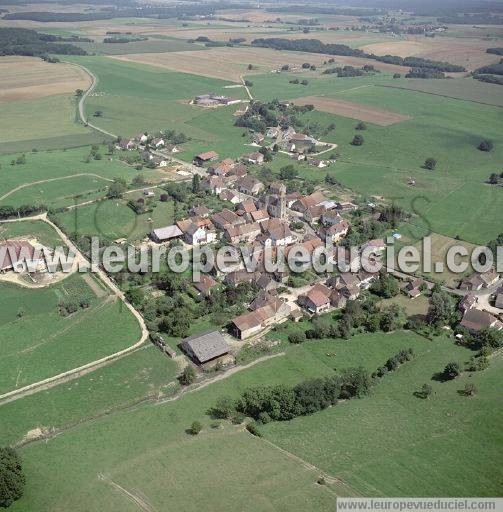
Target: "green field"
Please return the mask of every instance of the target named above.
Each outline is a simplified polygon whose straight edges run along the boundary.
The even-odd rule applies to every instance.
[[[11,165],[11,161],[17,158],[18,154],[4,156],[0,156],[0,204],[16,206],[27,204],[43,203],[53,207],[60,207],[88,201],[104,195],[104,189],[108,183],[104,178],[110,180],[116,177],[123,177],[128,183],[137,174],[135,170],[116,159],[109,160],[105,155],[107,151],[106,147],[100,146],[99,152],[104,156],[100,161],[92,160],[87,164],[85,160],[90,151],[90,147],[64,150],[46,151],[31,153],[26,153],[26,163],[21,165]],[[53,179],[62,178],[56,181],[44,183],[34,183],[40,181]],[[78,176],[86,173],[89,176]],[[16,191],[16,187],[23,187]]]
[[[242,131],[233,127],[234,119],[232,115],[238,106],[234,105],[210,110],[189,105],[188,101],[197,95],[211,92],[230,95],[244,99],[244,91],[240,88],[228,90],[223,87],[232,83],[225,81],[193,75],[168,71],[150,66],[122,62],[105,57],[79,58],[73,57],[72,61],[85,66],[98,76],[99,82],[95,92],[86,101],[86,113],[91,120],[95,111],[99,110],[103,111],[103,116],[93,121],[99,126],[112,133],[124,136],[131,136],[143,131],[155,132],[161,129],[174,129],[179,132],[183,132],[194,140],[182,146],[183,152],[177,156],[191,160],[195,153],[204,150],[214,149],[224,156],[238,156],[247,150],[241,137]]]
[[[93,420],[89,404],[82,406],[83,413],[91,416],[87,422],[45,442],[30,443],[21,449],[29,482],[24,496],[12,510],[63,510],[69,506],[74,510],[93,510],[99,507],[111,510],[134,510],[125,497],[110,486],[112,481],[160,509],[168,504],[186,510],[215,509],[249,510],[244,501],[254,495],[254,510],[271,510],[271,506],[293,510],[323,510],[333,508],[333,494],[396,495],[497,495],[501,474],[496,461],[502,456],[498,447],[500,413],[498,386],[501,358],[495,358],[488,370],[444,384],[432,382],[436,394],[428,401],[415,398],[412,394],[449,360],[466,361],[471,353],[445,338],[428,341],[410,332],[356,336],[350,340],[315,341],[288,348],[285,356],[279,356],[175,401],[127,410]],[[334,370],[361,364],[372,370],[398,351],[413,346],[417,358],[382,379],[369,397],[350,401],[314,415],[264,427],[265,437],[348,484],[321,489],[314,484],[320,472],[309,471],[274,448],[226,423],[223,429],[214,430],[205,412],[217,397],[227,394],[235,396],[245,387],[259,383],[294,383],[313,376],[330,375]],[[41,394],[29,421],[26,413],[36,397],[28,397],[7,406],[9,439],[20,439],[32,426],[59,426],[73,419],[73,410],[60,420],[57,414],[58,406],[84,394],[80,385],[91,385],[88,376],[69,386],[60,386]],[[480,393],[474,398],[461,397],[456,393],[469,379],[476,383]],[[109,391],[100,383],[90,389],[98,391],[97,408],[102,407],[103,394],[118,394],[120,403],[125,393],[121,390]],[[195,439],[184,431],[196,419],[203,422],[203,432]],[[454,463],[460,451],[464,454],[464,465]],[[123,369],[115,374],[120,383],[128,371]],[[196,475],[199,485],[194,490],[189,475]],[[20,415],[18,424],[11,415]],[[150,478],[153,472],[163,478]],[[219,493],[213,492],[218,481]],[[59,493],[50,492],[55,485]],[[50,473],[41,469],[51,466]]]
[[[44,246],[51,247],[57,245],[61,245],[63,242],[52,226],[41,220],[31,221],[25,221],[19,222],[8,222],[0,223],[0,239],[5,239],[22,237],[29,239],[35,239]]]
[[[134,54],[137,53],[158,53],[180,51],[192,51],[205,49],[198,45],[191,44],[179,39],[156,36],[149,37],[149,39],[144,41],[132,41],[128,43],[117,43],[91,42],[77,43],[78,46],[85,50],[88,54],[105,55]]]
[[[125,200],[106,200],[95,204],[83,206],[69,211],[56,214],[55,218],[59,226],[67,233],[77,233],[81,235],[98,235],[113,240],[120,238],[126,238],[132,241],[143,239],[154,229],[173,224],[173,202],[156,202],[153,212],[138,215],[127,205]]]
[[[59,283],[42,289],[28,289],[4,283],[0,283],[0,291],[3,306],[0,312],[0,344],[2,351],[0,378],[0,393],[15,389],[85,364],[125,348],[135,343],[140,338],[140,330],[137,321],[130,312],[121,302],[109,295],[103,284],[95,282],[92,289],[81,273],[67,278]],[[82,309],[64,318],[58,311],[58,305],[61,300],[74,297],[78,298],[83,296],[90,297],[90,308]],[[100,290],[99,298],[94,290]]]
[[[20,442],[29,431],[39,428],[48,431],[65,428],[80,422],[86,418],[95,418],[134,404],[144,399],[168,396],[178,389],[178,383],[175,379],[178,372],[177,364],[150,343],[124,357],[83,377],[10,403],[3,405],[0,434],[0,441],[4,444],[14,444]]]
[[[76,102],[70,95],[55,95],[33,100],[11,101],[0,105],[0,146],[0,154],[21,151],[30,151],[34,148],[38,150],[81,146],[102,140],[104,136],[100,136],[76,121]]]
[[[469,358],[470,352],[454,345],[452,340],[442,339],[427,342],[411,334],[381,335],[363,335],[348,342],[313,343],[322,360],[327,350],[337,352],[334,362],[345,357],[348,351],[355,362],[355,353],[365,354],[391,337],[402,338],[400,345],[413,347],[418,356],[391,375],[385,376],[370,397],[348,402],[314,415],[286,422],[267,425],[264,430],[266,438],[345,481],[365,495],[377,496],[496,496],[501,492],[501,467],[498,462],[502,455],[502,439],[499,426],[503,418],[499,388],[503,361],[500,355],[493,358],[489,369],[472,375],[463,375],[454,381],[443,383],[431,382],[435,393],[430,400],[419,399],[412,395],[449,361],[454,360],[461,363]],[[472,399],[461,396],[456,392],[469,382],[474,382],[480,393]]]

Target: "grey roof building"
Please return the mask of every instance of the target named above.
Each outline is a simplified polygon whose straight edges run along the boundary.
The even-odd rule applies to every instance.
[[[190,357],[200,364],[203,364],[226,354],[229,352],[229,347],[226,342],[221,333],[217,331],[209,331],[204,333],[198,334],[184,339],[180,344],[181,349]]]

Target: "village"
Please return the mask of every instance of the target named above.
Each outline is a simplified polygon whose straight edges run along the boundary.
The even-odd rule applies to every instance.
[[[304,159],[317,168],[325,167],[336,161],[320,160],[311,156],[321,144],[316,139],[296,131],[291,127],[268,127],[265,133],[251,132],[251,140],[258,150],[243,154],[239,159],[225,158],[210,150],[194,156],[192,171],[200,177],[200,186],[208,195],[216,197],[228,206],[219,210],[211,209],[202,204],[192,205],[188,216],[163,227],[152,230],[149,243],[167,245],[180,244],[188,251],[200,246],[225,244],[243,249],[259,262],[259,268],[252,272],[247,271],[242,263],[229,271],[204,274],[193,286],[202,297],[209,297],[219,286],[236,288],[245,283],[257,291],[249,302],[247,311],[235,317],[223,331],[214,330],[182,339],[179,346],[192,361],[204,368],[230,363],[244,341],[252,344],[262,339],[264,334],[287,321],[297,322],[343,309],[349,301],[355,301],[383,274],[364,272],[342,272],[337,275],[314,276],[299,286],[289,272],[267,273],[262,262],[267,249],[274,254],[280,247],[286,255],[293,246],[301,245],[311,255],[327,242],[334,245],[341,244],[351,228],[351,215],[360,207],[350,200],[334,199],[320,189],[308,194],[287,190],[285,183],[277,180],[264,183],[249,169],[264,166],[269,150],[273,147],[297,160]],[[475,273],[463,279],[456,290],[449,289],[459,300],[460,327],[474,334],[490,327],[501,331],[503,324],[498,317],[503,307],[503,285],[497,272],[493,269],[485,273]],[[179,151],[178,147],[168,144],[161,138],[154,138],[144,135],[130,141],[119,143],[122,150],[140,149],[145,152],[160,150],[168,156]],[[411,301],[425,294],[431,295],[433,284],[422,278],[397,274],[402,294]],[[384,237],[363,241],[359,250],[370,249],[375,259],[382,259],[387,248]],[[160,335],[154,339],[167,353],[173,352]],[[200,98],[204,105],[209,98],[205,96]],[[324,151],[337,147],[333,145]]]
[[[311,257],[325,244],[342,245],[352,226],[352,215],[358,214],[360,206],[348,198],[333,198],[327,190],[319,189],[306,193],[288,190],[284,182],[278,179],[265,183],[250,171],[264,166],[272,147],[297,160],[305,159],[312,167],[325,168],[336,160],[320,160],[311,156],[323,143],[292,128],[293,127],[268,127],[265,134],[252,132],[251,140],[258,150],[243,154],[239,159],[225,158],[210,150],[194,156],[192,164],[185,166],[185,174],[197,180],[199,188],[208,196],[217,198],[224,208],[213,209],[203,204],[193,204],[186,217],[152,230],[148,238],[137,247],[141,250],[151,244],[167,246],[182,245],[188,252],[205,245],[219,246],[224,245],[246,250],[249,257],[258,261],[258,268],[249,273],[242,262],[226,272],[215,270],[202,276],[201,280],[192,284],[198,295],[208,299],[216,289],[248,286],[256,292],[248,298],[247,311],[233,318],[222,331],[214,330],[183,338],[177,346],[201,369],[230,364],[244,343],[254,344],[263,339],[264,334],[288,321],[297,322],[343,310],[350,301],[355,301],[383,276],[383,272],[349,271],[331,275],[311,275],[303,281],[290,272],[267,272],[264,263],[266,253],[274,255],[281,249],[286,257],[294,246],[302,246]],[[503,310],[503,285],[497,272],[493,269],[485,273],[476,273],[463,279],[457,290],[447,289],[459,299],[460,326],[469,332],[476,333],[488,328],[503,329],[498,313]],[[149,167],[167,167],[179,152],[185,136],[172,133],[152,135],[143,132],[134,138],[117,140],[116,150],[127,153],[136,151]],[[7,240],[0,245],[4,255],[0,265],[2,278],[13,273],[30,276],[31,282],[46,282],[48,273],[43,261],[38,259],[36,245],[25,240]],[[400,282],[400,293],[411,301],[431,291],[433,284],[422,278],[395,273]],[[386,249],[385,236],[360,242],[360,251],[371,250],[371,262],[383,259]],[[157,332],[152,341],[173,358],[176,354]],[[37,268],[38,280],[27,269],[28,261]],[[222,101],[218,98],[197,98],[206,106],[207,100]],[[154,195],[151,189],[144,189],[146,199]],[[334,149],[337,145],[331,145],[322,152]],[[349,268],[356,261],[346,261]],[[379,220],[379,210],[373,216]],[[378,205],[370,203],[371,210]]]

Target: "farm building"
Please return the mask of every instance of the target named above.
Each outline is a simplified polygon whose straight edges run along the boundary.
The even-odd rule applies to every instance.
[[[40,252],[40,251],[27,241],[19,240],[10,240],[0,244],[0,272],[5,272],[10,270],[14,270],[18,272],[26,269],[27,266],[36,267],[44,261]]]
[[[180,344],[180,348],[192,359],[198,364],[206,364],[224,356],[229,353],[229,347],[221,333],[217,331],[209,331],[204,333],[195,335],[184,339]]]
[[[151,232],[151,239],[158,243],[166,242],[179,237],[183,234],[179,227],[175,225],[171,225],[166,227],[155,229]]]
[[[195,156],[193,161],[195,165],[201,166],[208,162],[215,161],[220,156],[214,151],[208,151]]]

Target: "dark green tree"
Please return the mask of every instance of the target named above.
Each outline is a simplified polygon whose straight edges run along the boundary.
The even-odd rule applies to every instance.
[[[26,480],[23,472],[20,458],[14,450],[8,447],[6,448],[0,448],[0,508],[7,508],[15,501],[19,499],[23,494]]]

